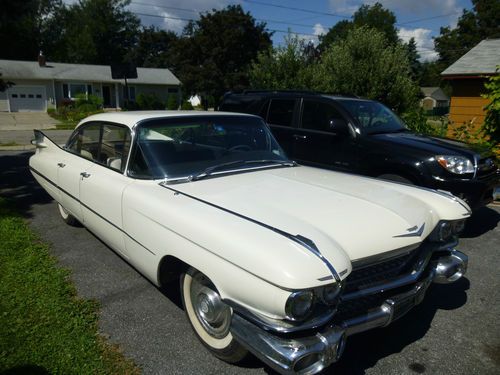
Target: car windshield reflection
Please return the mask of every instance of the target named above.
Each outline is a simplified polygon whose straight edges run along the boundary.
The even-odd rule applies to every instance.
[[[129,165],[129,176],[137,178],[193,181],[215,174],[238,170],[247,170],[266,167],[291,166],[292,164],[271,134],[267,126],[260,118],[247,116],[194,116],[163,119],[156,119],[141,123],[136,130],[136,139]]]

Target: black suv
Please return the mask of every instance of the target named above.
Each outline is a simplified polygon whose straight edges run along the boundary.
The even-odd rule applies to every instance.
[[[309,165],[359,174],[449,191],[466,200],[473,210],[493,200],[493,191],[499,183],[500,173],[491,154],[478,152],[468,145],[453,140],[413,134],[392,111],[379,102],[354,97],[325,95],[309,92],[285,91],[246,91],[242,93],[227,93],[218,109],[224,111],[257,114],[266,120],[275,136],[290,158]]]

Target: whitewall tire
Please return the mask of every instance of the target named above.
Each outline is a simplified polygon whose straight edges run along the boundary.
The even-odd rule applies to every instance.
[[[190,323],[201,342],[217,357],[227,362],[232,363],[240,362],[248,353],[246,349],[234,339],[230,331],[232,311],[230,307],[223,303],[217,290],[211,281],[205,275],[191,267],[187,272],[182,275],[180,282],[182,300],[186,314]]]

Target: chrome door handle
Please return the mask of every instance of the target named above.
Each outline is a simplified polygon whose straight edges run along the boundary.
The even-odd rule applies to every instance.
[[[65,166],[65,164],[61,162],[57,164],[60,168],[64,168]]]
[[[296,134],[293,136],[296,140],[301,139],[307,139],[307,136],[305,135],[300,135]]]
[[[90,174],[86,172],[82,172],[81,171],[80,176],[82,176],[82,178],[86,178],[90,177]]]

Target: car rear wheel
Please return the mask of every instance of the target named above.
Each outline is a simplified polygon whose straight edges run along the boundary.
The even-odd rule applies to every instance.
[[[244,359],[249,352],[235,340],[230,332],[230,328],[232,312],[231,308],[223,302],[217,290],[211,281],[205,275],[191,267],[188,271],[181,276],[181,294],[182,300],[186,314],[190,323],[201,342],[217,357],[229,363],[235,363]]]
[[[78,220],[65,209],[62,205],[58,203],[58,209],[61,217],[65,223],[69,225],[74,226],[78,224]]]

